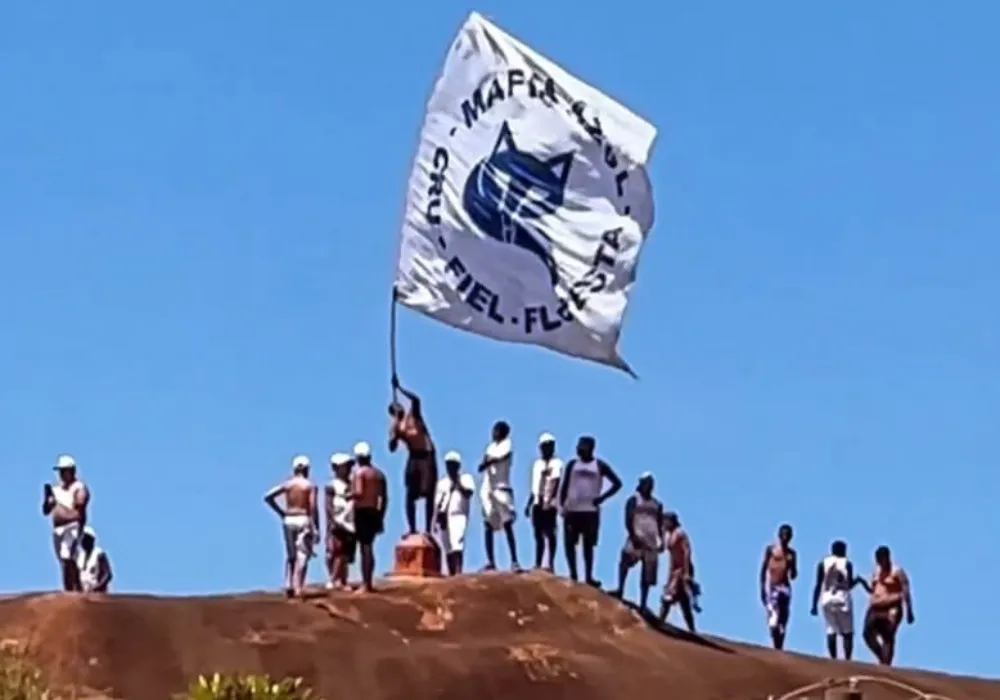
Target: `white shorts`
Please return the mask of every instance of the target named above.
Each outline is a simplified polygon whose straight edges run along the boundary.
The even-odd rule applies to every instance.
[[[60,561],[71,561],[75,562],[77,557],[79,544],[80,529],[78,521],[53,527],[53,542],[55,551]]]
[[[491,529],[495,531],[501,530],[505,525],[514,521],[516,516],[513,490],[504,488],[498,488],[481,494],[484,522]]]
[[[453,514],[447,516],[447,525],[445,530],[441,534],[443,548],[446,554],[460,553],[464,551],[464,545],[468,522],[468,516],[461,514]]]
[[[826,635],[844,635],[853,634],[854,630],[853,621],[853,611],[851,607],[845,606],[839,603],[830,603],[823,606],[822,611],[825,623],[826,631]]]
[[[312,557],[315,538],[311,521],[308,515],[299,514],[285,516],[283,520],[283,531],[286,550],[286,557],[290,561],[302,556],[308,559]]]

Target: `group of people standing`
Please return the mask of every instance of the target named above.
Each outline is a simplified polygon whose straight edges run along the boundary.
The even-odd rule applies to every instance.
[[[88,511],[91,493],[85,483],[78,478],[76,461],[70,455],[61,455],[52,469],[57,475],[55,482],[46,482],[43,486],[42,515],[51,518],[53,547],[60,566],[63,591],[92,592],[107,592],[113,577],[110,559],[105,551],[96,544],[96,533],[88,523]]]
[[[338,452],[330,457],[332,477],[322,492],[310,479],[311,460],[300,454],[292,460],[292,476],[266,492],[265,501],[281,519],[285,546],[285,592],[290,598],[303,595],[309,562],[324,532],[329,589],[348,588],[348,572],[359,549],[363,591],[374,591],[374,541],[383,531],[389,501],[386,474],[373,462],[371,445],[358,441],[350,454]],[[533,529],[535,567],[554,573],[560,517],[566,566],[571,579],[579,580],[577,552],[582,552],[584,582],[597,588],[602,585],[594,576],[595,553],[601,529],[601,506],[622,489],[622,481],[612,467],[596,455],[596,439],[587,435],[578,438],[575,457],[565,462],[558,457],[555,436],[544,432],[539,439],[523,513]],[[477,492],[476,479],[455,450],[444,454],[445,475],[438,474],[437,453],[418,396],[402,387],[394,375],[391,386],[408,400],[408,408],[395,400],[390,406],[389,451],[396,452],[401,445],[408,451],[404,476],[407,535],[417,534],[417,505],[424,501],[424,533],[444,554],[448,575],[462,574],[471,503]],[[869,582],[856,575],[844,542],[837,540],[817,566],[811,612],[824,615],[829,655],[837,659],[837,637],[841,637],[844,659],[852,658],[854,633],[852,589],[860,585],[871,595],[864,619],[863,638],[881,664],[892,664],[900,622],[914,623],[909,579],[903,570],[893,564],[888,546],[875,550],[875,572]],[[665,551],[669,565],[660,600],[659,617],[664,622],[676,603],[689,630],[694,633],[701,589],[695,579],[691,542],[676,512],[666,510],[654,494],[655,478],[648,472],[641,475],[634,491],[624,503],[625,541],[620,552],[617,587],[610,594],[621,598],[630,570],[641,566],[639,607],[647,613],[649,592],[658,584],[658,561]],[[90,492],[78,475],[76,461],[62,454],[54,467],[59,479],[44,485],[42,513],[52,519],[52,537],[66,591],[107,592],[113,576],[109,556],[99,547],[88,523]],[[521,571],[514,528],[518,511],[511,479],[513,448],[510,425],[498,420],[475,470],[479,477],[478,494],[484,528],[485,570],[496,570],[495,536],[504,533],[512,571]],[[783,649],[790,616],[792,585],[798,575],[798,558],[792,542],[793,528],[786,523],[778,529],[776,541],[765,548],[759,576],[761,602],[766,611],[773,647]],[[321,529],[320,508],[325,512],[325,529]]]
[[[831,544],[830,553],[817,564],[810,613],[816,617],[822,610],[829,656],[835,660],[838,656],[837,640],[840,636],[844,659],[849,660],[853,657],[854,623],[853,589],[860,585],[870,596],[863,623],[863,639],[881,665],[891,665],[895,652],[897,631],[904,619],[909,625],[915,621],[909,578],[903,569],[893,564],[890,549],[884,545],[877,548],[874,555],[875,570],[869,581],[857,576],[853,564],[847,555],[847,543],[838,539]],[[774,649],[783,650],[790,616],[792,584],[799,574],[797,552],[791,546],[793,531],[791,525],[784,524],[779,527],[776,541],[765,548],[759,576],[761,602],[767,612],[769,629]]]
[[[401,386],[394,376],[392,387],[408,401],[408,407],[395,400],[389,407],[388,449],[395,453],[402,445],[408,452],[404,474],[405,536],[417,534],[418,504],[423,503],[423,532],[441,549],[449,576],[462,573],[472,500],[478,495],[482,517],[486,570],[496,570],[496,536],[503,532],[512,571],[520,571],[515,525],[519,511],[511,478],[513,447],[510,424],[500,420],[493,425],[490,438],[472,474],[457,451],[444,453],[444,476],[438,474],[437,451],[426,422],[420,397]],[[290,598],[303,594],[308,563],[323,531],[325,535],[328,589],[344,588],[356,549],[360,547],[363,590],[373,591],[373,540],[383,532],[388,496],[386,475],[372,462],[370,444],[360,441],[351,454],[337,453],[329,458],[333,476],[321,492],[309,479],[310,461],[302,455],[293,459],[293,475],[267,492],[264,499],[282,519],[285,545],[285,591]],[[522,512],[533,528],[535,568],[554,572],[561,517],[564,556],[570,579],[580,580],[578,553],[582,556],[582,579],[591,586],[602,586],[594,575],[595,553],[601,529],[601,506],[620,491],[623,483],[613,468],[596,454],[596,438],[584,435],[577,440],[575,457],[564,462],[556,453],[556,438],[548,432],[538,438],[538,455],[532,466],[529,493]],[[659,613],[665,619],[673,603],[678,603],[690,629],[694,629],[693,613],[698,610],[689,541],[675,513],[667,512],[653,495],[654,477],[648,473],[641,475],[634,494],[625,503],[625,523],[628,536],[621,553],[618,588],[613,592],[620,596],[630,569],[641,563],[642,606],[656,582],[659,554],[668,550],[672,562]],[[325,511],[325,529],[320,528],[320,510]]]

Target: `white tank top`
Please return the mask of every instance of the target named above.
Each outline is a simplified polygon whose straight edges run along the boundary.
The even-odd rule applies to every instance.
[[[647,499],[638,493],[634,494],[635,499],[633,529],[638,539],[647,547],[651,549],[659,549],[661,545],[660,516],[662,504],[655,498],[651,497]]]
[[[507,438],[499,442],[492,442],[487,446],[485,457],[498,460],[487,468],[484,473],[483,488],[486,492],[495,489],[510,489],[510,473],[512,462],[512,442]]]
[[[75,496],[83,487],[83,483],[77,479],[65,488],[61,483],[52,487],[52,491],[55,502],[58,505],[71,510],[76,508],[75,502]]]
[[[821,591],[821,604],[836,603],[846,606],[851,605],[850,582],[848,576],[848,561],[846,557],[838,557],[830,554],[822,561],[823,571],[823,577]]]
[[[588,462],[580,460],[575,460],[571,468],[567,469],[568,479],[566,497],[563,509],[568,512],[595,512],[599,509],[594,504],[594,500],[599,497],[602,491],[602,478],[599,463],[596,459]]]
[[[103,550],[99,546],[94,546],[89,555],[81,549],[78,555],[77,565],[79,569],[81,586],[84,592],[93,591],[98,581],[99,575],[99,558],[103,554]]]
[[[555,507],[558,495],[557,490],[559,481],[563,467],[562,461],[555,457],[547,461],[540,458],[533,463],[532,475],[531,494],[536,505],[544,509],[551,509]]]
[[[354,532],[355,528],[354,523],[354,501],[346,498],[348,492],[350,487],[347,481],[339,478],[335,478],[329,483],[333,494],[332,505],[332,524],[350,532]]]

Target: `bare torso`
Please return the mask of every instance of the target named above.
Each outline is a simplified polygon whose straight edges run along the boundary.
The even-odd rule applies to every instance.
[[[355,468],[352,478],[352,488],[354,495],[355,509],[376,509],[380,508],[384,485],[384,476],[380,470],[373,465],[362,465]]]
[[[691,552],[689,539],[685,531],[678,528],[667,536],[666,548],[670,557],[669,584],[673,589],[685,582],[690,576],[690,570]]]
[[[309,479],[302,476],[294,476],[284,484],[285,510],[286,515],[313,515],[316,507],[315,496],[316,489]]]
[[[872,578],[872,593],[869,605],[873,612],[887,613],[891,615],[897,615],[901,609],[905,583],[905,573],[900,569],[895,567],[889,570],[882,570],[876,571]]]
[[[419,454],[433,451],[433,445],[426,424],[423,419],[408,412],[402,418],[397,421],[395,431],[397,436],[407,447],[410,452]]]
[[[795,552],[790,548],[785,548],[779,543],[771,545],[768,549],[768,561],[767,565],[768,581],[772,586],[789,586],[791,582],[790,577],[790,573],[795,557]]]

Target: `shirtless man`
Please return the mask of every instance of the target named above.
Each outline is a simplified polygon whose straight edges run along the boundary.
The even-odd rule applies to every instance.
[[[373,576],[375,564],[373,544],[377,536],[383,532],[385,515],[388,502],[387,486],[384,474],[372,461],[370,446],[365,442],[359,442],[353,447],[356,466],[352,474],[351,488],[354,498],[354,516],[356,541],[360,547],[363,588],[365,592],[373,592]]]
[[[54,485],[48,483],[44,485],[42,511],[44,516],[51,516],[53,529],[53,544],[60,564],[64,591],[81,591],[80,573],[77,559],[82,535],[87,521],[87,511],[90,498],[89,491],[84,483],[77,478],[77,466],[75,461],[70,455],[60,455],[53,469],[58,472],[59,482]]]
[[[894,657],[896,636],[904,615],[907,623],[912,625],[915,620],[912,605],[910,582],[907,575],[903,569],[892,565],[890,550],[887,546],[881,546],[875,551],[876,570],[872,577],[871,584],[864,584],[871,596],[864,624],[864,640],[880,663],[887,666],[891,665]]]
[[[764,553],[759,577],[760,589],[760,599],[768,614],[768,624],[774,648],[778,650],[783,649],[790,614],[791,582],[797,578],[797,555],[794,549],[789,546],[793,536],[792,526],[783,523],[779,528],[777,542],[766,547]]]
[[[677,514],[673,512],[668,512],[663,515],[665,546],[670,558],[670,567],[661,602],[660,617],[661,623],[666,621],[672,604],[676,603],[680,605],[685,624],[691,633],[695,633],[694,610],[698,609],[696,601],[700,588],[694,580],[694,571],[690,541],[686,532],[681,528]]]
[[[389,452],[395,452],[401,440],[407,446],[408,454],[404,475],[405,489],[405,512],[410,535],[416,534],[416,502],[424,498],[425,516],[425,533],[431,533],[434,517],[434,500],[438,477],[435,448],[422,412],[422,404],[420,398],[400,385],[398,376],[392,375],[392,387],[404,395],[410,402],[409,411],[405,410],[401,404],[394,402],[388,407],[391,418],[389,441]]]
[[[309,559],[313,556],[313,549],[319,529],[319,516],[317,504],[317,488],[309,479],[310,462],[306,456],[298,455],[292,460],[293,476],[265,493],[264,501],[282,520],[285,548],[285,592],[288,597],[302,596],[304,589]],[[278,505],[277,498],[284,496],[284,507]]]

